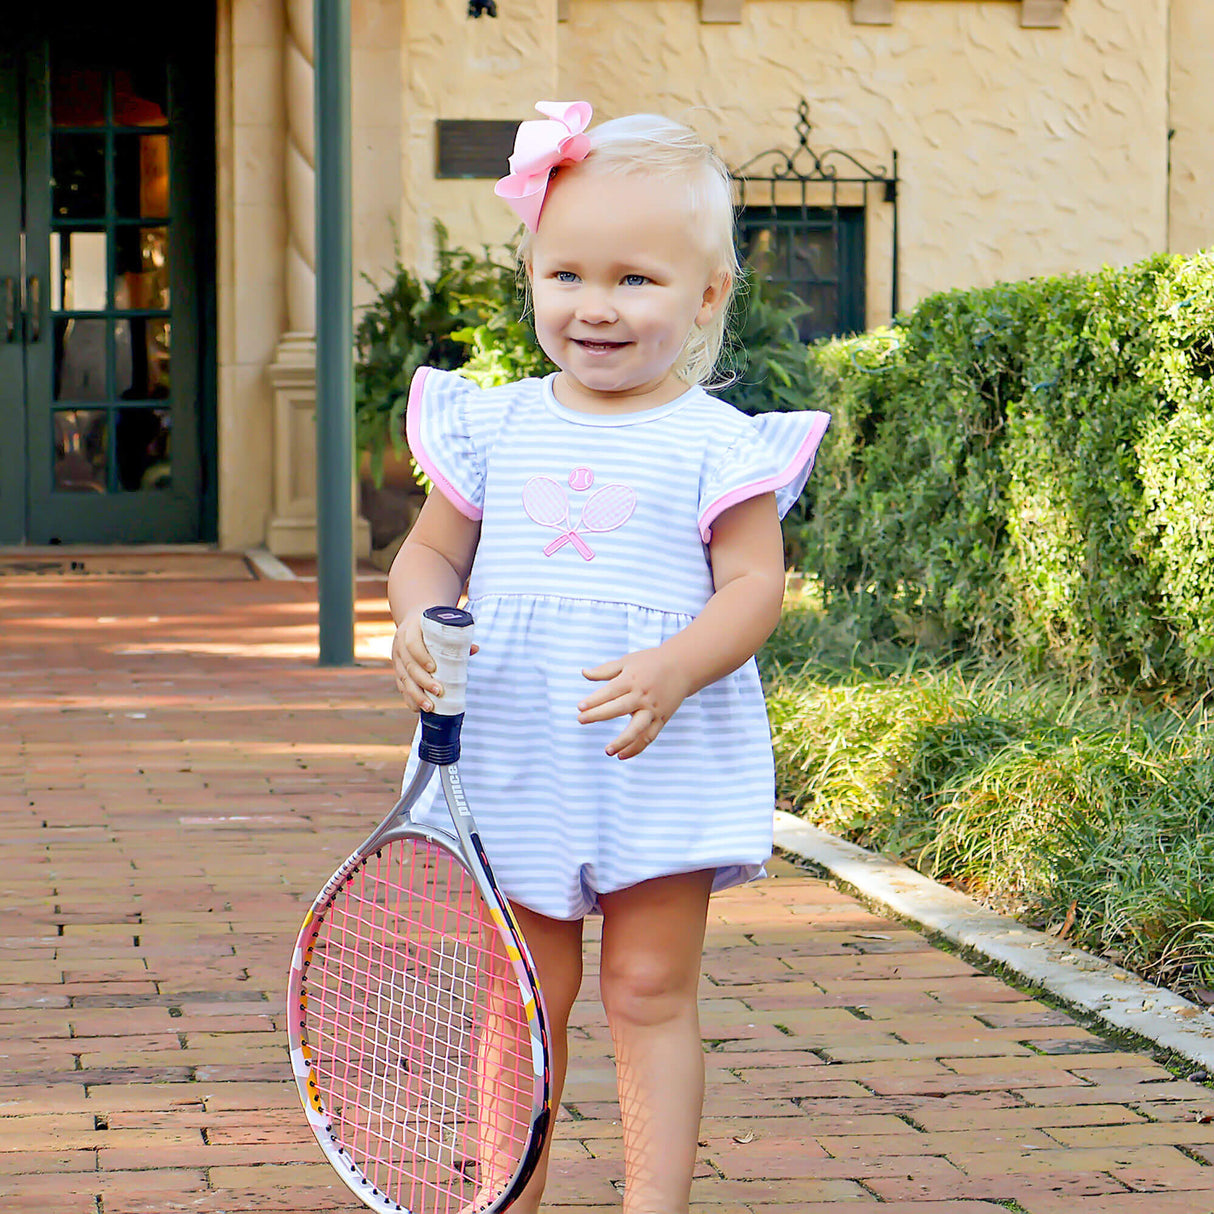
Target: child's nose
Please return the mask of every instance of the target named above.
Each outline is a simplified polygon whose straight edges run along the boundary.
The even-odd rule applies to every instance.
[[[618,313],[608,291],[594,288],[587,288],[578,294],[577,319],[590,324],[612,323],[618,319]]]

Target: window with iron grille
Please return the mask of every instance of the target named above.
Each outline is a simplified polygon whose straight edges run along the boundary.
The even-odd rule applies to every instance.
[[[865,209],[861,207],[768,206],[754,205],[743,207],[738,218],[740,250],[746,263],[766,278],[796,295],[810,309],[798,321],[799,335],[804,342],[862,331],[865,327]]]
[[[754,271],[792,292],[809,307],[799,323],[800,336],[806,341],[858,332],[866,327],[867,236],[868,206],[883,203],[892,208],[891,295],[891,315],[897,315],[899,303],[897,152],[893,150],[891,170],[868,167],[850,153],[837,149],[816,153],[809,146],[808,102],[800,101],[795,129],[799,140],[794,150],[772,149],[757,154],[733,172],[741,254]]]

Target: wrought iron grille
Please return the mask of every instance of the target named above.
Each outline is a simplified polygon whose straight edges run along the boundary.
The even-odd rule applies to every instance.
[[[800,336],[806,340],[864,330],[866,311],[866,224],[872,196],[880,186],[879,201],[892,207],[891,316],[899,311],[898,192],[898,154],[893,150],[891,167],[870,168],[841,148],[817,153],[809,147],[810,124],[808,103],[803,99],[798,106],[795,129],[799,142],[794,150],[767,149],[733,170],[741,254],[758,272],[797,295],[811,309],[800,323]]]

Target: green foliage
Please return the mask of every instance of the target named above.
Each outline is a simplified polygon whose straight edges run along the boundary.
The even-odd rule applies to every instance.
[[[1178,672],[1168,669],[1169,640],[1155,625],[1153,578],[1140,558],[1146,522],[1136,445],[1162,409],[1156,389],[1141,371],[1151,348],[1148,324],[1162,262],[1073,279],[1030,324],[1025,370],[1027,391],[1009,406],[1002,455],[1008,478],[1007,516],[1009,545],[1003,559],[1013,620],[1009,636],[1035,658],[1048,658],[1078,675],[1124,684]]]
[[[937,294],[922,301],[891,330],[823,344],[811,350],[813,394],[834,416],[814,478],[816,511],[806,533],[805,568],[821,576],[828,597],[848,616],[864,616],[877,636],[900,636],[937,649],[957,648],[995,658],[1015,652],[1039,666],[1053,665],[1075,678],[1116,686],[1208,681],[1214,670],[1214,498],[1208,470],[1214,447],[1214,342],[1214,260],[1202,257],[1156,257],[1126,269]]]
[[[1193,731],[1143,745],[1143,763],[1136,781],[1129,788],[1125,810],[1087,853],[1062,876],[1055,902],[1076,904],[1078,940],[1089,943],[1114,960],[1182,988],[1214,988],[1214,753],[1206,733]]]
[[[495,387],[529,377],[543,377],[556,369],[540,348],[527,313],[526,299],[521,290],[517,290],[508,297],[499,301],[496,311],[480,324],[459,331],[455,336],[469,346],[470,356],[461,372],[484,388]]]
[[[726,348],[722,361],[732,381],[715,393],[742,411],[752,415],[768,411],[805,409],[809,393],[810,365],[806,344],[799,339],[796,322],[809,311],[808,306],[787,290],[750,269],[736,291],[728,327]]]
[[[797,322],[809,309],[799,298],[753,269],[748,269],[735,297],[722,369],[734,378],[726,385],[713,393],[749,415],[780,410],[830,409],[815,390],[818,382],[808,348],[798,335]],[[806,557],[808,524],[813,512],[813,481],[783,521],[787,565],[801,568]]]
[[[1041,926],[1059,926],[1073,913],[1069,939],[1178,989],[1214,986],[1214,746],[1206,718],[1181,719],[1171,712],[1107,699],[1013,663],[946,662],[917,650],[860,642],[849,645],[838,617],[811,605],[792,605],[761,658],[776,755],[778,795],[784,804],[826,829],[889,854]]]
[[[432,278],[424,281],[398,260],[386,285],[362,312],[356,328],[355,403],[356,446],[370,455],[373,477],[379,483],[387,450],[404,450],[403,424],[409,385],[418,366],[427,365],[448,370],[462,367],[468,360],[472,335],[518,305],[514,266],[495,259],[487,248],[478,255],[462,248],[448,248],[446,229],[436,223],[438,242],[437,268]]]
[[[833,593],[870,600],[890,628],[928,644],[957,640],[982,647],[999,618],[1000,573],[993,560],[1003,533],[999,507],[1005,480],[997,452],[1007,398],[1019,381],[1023,350],[1018,321],[1026,308],[1025,289],[1012,286],[989,293],[957,292],[929,297],[896,329],[883,333],[885,350],[874,349],[872,335],[827,345],[819,354],[839,404],[819,472],[816,565]]]
[[[1214,494],[1211,490],[1214,465],[1214,257],[1207,255],[1177,262],[1160,287],[1145,372],[1165,403],[1162,416],[1146,431],[1139,448],[1148,527],[1142,553],[1157,583],[1159,611],[1195,672],[1208,671],[1214,663]]]

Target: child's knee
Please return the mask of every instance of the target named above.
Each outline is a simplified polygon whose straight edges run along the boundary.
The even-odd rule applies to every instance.
[[[695,1007],[697,984],[694,979],[690,982],[681,967],[673,968],[641,953],[618,961],[600,972],[601,1000],[611,1025],[626,1024],[645,1026],[663,1024],[685,1015],[688,1008]]]

